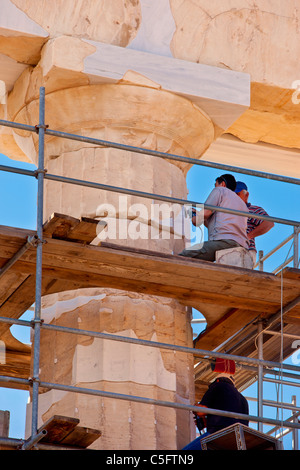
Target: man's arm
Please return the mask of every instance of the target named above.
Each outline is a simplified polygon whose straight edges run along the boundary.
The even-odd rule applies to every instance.
[[[266,233],[274,227],[274,223],[271,221],[263,220],[259,225],[250,232],[247,235],[249,239],[254,238],[255,238]]]
[[[203,222],[205,226],[208,219],[213,213],[212,211],[207,209],[203,209],[202,211],[197,211],[195,215],[192,217],[192,224],[195,226],[200,226]],[[199,222],[200,219],[200,224]]]
[[[192,222],[194,226],[198,226],[204,223],[205,226],[207,226],[206,223],[213,213],[213,210],[203,209],[201,211],[197,211],[193,208],[194,212],[192,219]],[[219,188],[214,188],[209,195],[204,204],[206,204],[214,206],[218,206],[220,205],[221,195]]]

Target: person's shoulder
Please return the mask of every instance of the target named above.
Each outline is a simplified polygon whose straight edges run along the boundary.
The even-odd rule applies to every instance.
[[[206,200],[207,203],[210,203],[217,204],[218,202],[222,197],[222,193],[221,189],[225,189],[221,187],[216,187],[212,189],[208,196]]]
[[[260,206],[255,205],[251,204],[247,206],[249,207],[248,208],[251,213],[262,214],[266,214],[266,211]]]
[[[217,195],[219,197],[223,197],[221,198],[228,197],[232,196],[229,194],[233,192],[226,187],[220,186],[217,187],[213,188],[213,189],[210,194],[213,195]]]
[[[230,202],[230,204],[232,204],[235,209],[244,211],[245,212],[249,212],[249,210],[245,202],[233,191],[227,188],[223,187],[222,189],[226,190],[222,193],[228,202]]]
[[[238,198],[240,201],[241,199],[235,192],[230,189],[226,187],[222,187],[222,186],[215,189],[220,189],[222,194],[223,194],[227,197],[234,199]]]

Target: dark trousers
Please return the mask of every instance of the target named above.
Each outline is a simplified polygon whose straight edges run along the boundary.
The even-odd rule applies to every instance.
[[[215,255],[216,251],[242,246],[235,241],[230,239],[223,239],[221,240],[213,240],[204,242],[204,243],[192,245],[192,246],[183,250],[183,251],[178,254],[182,256],[200,259],[208,261],[215,261]]]

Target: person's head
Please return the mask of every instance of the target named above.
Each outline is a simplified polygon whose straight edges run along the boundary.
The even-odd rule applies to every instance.
[[[229,379],[232,383],[234,386],[235,384],[235,379],[233,375],[231,374],[224,373],[220,373],[216,378],[216,380],[220,379],[221,378],[225,378]]]
[[[222,186],[234,191],[235,191],[236,185],[236,181],[233,175],[229,174],[224,174],[217,178],[216,177],[215,186],[216,187]]]
[[[249,193],[248,190],[247,186],[244,182],[238,181],[237,180],[235,191],[238,196],[246,203],[248,202]]]

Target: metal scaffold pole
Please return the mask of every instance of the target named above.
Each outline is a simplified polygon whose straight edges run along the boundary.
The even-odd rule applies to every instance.
[[[294,241],[293,245],[294,247],[293,260],[293,264],[295,268],[298,268],[299,264],[299,227],[294,227],[294,235],[293,233]]]
[[[33,365],[32,388],[32,438],[34,438],[37,433],[38,427],[38,404],[39,382],[40,339],[42,284],[42,272],[43,220],[44,177],[44,147],[45,125],[45,90],[42,86],[40,89],[39,116],[39,124],[36,128],[39,135],[39,141],[38,168],[36,172],[38,183],[37,208],[37,236],[36,259],[36,288],[35,313],[33,322],[34,330],[34,342]]]
[[[260,363],[258,366],[258,384],[257,382],[258,388],[258,416],[261,417],[263,416],[263,367]],[[263,328],[262,321],[261,319],[258,323],[258,359],[262,361],[263,359]],[[258,430],[263,433],[263,425],[260,421],[258,424]]]

